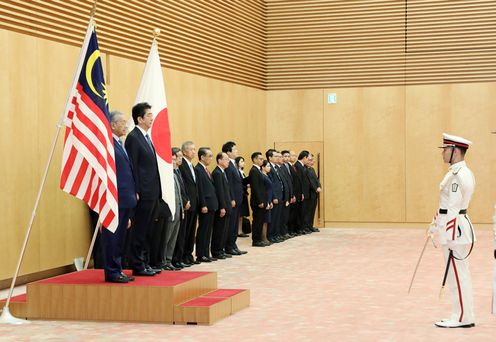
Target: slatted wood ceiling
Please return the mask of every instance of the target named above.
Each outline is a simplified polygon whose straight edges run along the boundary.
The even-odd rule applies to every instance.
[[[495,81],[496,77],[496,1],[470,0],[312,0],[266,0],[267,9],[267,89],[275,89],[372,86],[377,85],[399,85]]]
[[[160,27],[163,31],[159,38],[162,61],[166,67],[263,89],[290,89],[475,82],[494,81],[496,76],[496,0],[262,0],[99,0],[96,14],[101,51],[128,58],[144,61],[149,49],[153,28]],[[92,0],[0,0],[0,27],[77,46],[81,44]]]
[[[154,28],[159,27],[162,32],[158,39],[162,62],[165,66],[175,69],[259,88],[265,88],[265,13],[263,0],[237,1],[197,0],[193,1],[181,0],[98,0],[96,18],[100,48],[104,52],[145,62],[149,50]],[[0,27],[77,46],[81,45],[93,1],[87,0],[0,0]]]

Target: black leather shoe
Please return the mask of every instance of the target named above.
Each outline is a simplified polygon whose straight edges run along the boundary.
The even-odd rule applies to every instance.
[[[266,244],[261,241],[256,241],[258,242],[253,242],[252,245],[254,247],[266,247]]]
[[[189,259],[185,259],[180,262],[188,267],[192,265],[193,263],[194,262],[190,262]]]
[[[262,241],[263,244],[265,244],[265,246],[269,246],[273,244],[271,242],[267,240],[268,241]]]
[[[227,258],[223,255],[221,254],[217,254],[212,256],[215,258],[218,259],[222,260]]]
[[[208,259],[210,259],[213,263],[213,261],[217,261],[218,259],[215,257],[208,257]]]
[[[175,269],[176,267],[176,270],[180,270],[183,269],[182,263],[178,262],[180,263],[172,263],[172,265]]]
[[[234,255],[236,256],[241,255],[241,254],[237,252],[237,251],[233,249],[234,250],[228,250],[227,249],[226,254]]]
[[[136,276],[154,276],[156,273],[152,271],[150,271],[146,269],[142,270],[133,270],[133,275]]]
[[[239,247],[238,249],[237,247],[236,251],[238,254],[239,255],[243,255],[249,253],[246,251],[239,250]]]
[[[195,264],[200,264],[201,262],[198,258],[192,263]]]
[[[128,278],[128,281],[134,281],[135,279],[135,277],[131,276],[127,276],[127,275],[121,272],[121,275]]]
[[[204,256],[203,257],[197,258],[197,262],[199,260],[200,262],[204,262],[209,263],[213,261],[209,259],[211,258],[209,258]]]
[[[147,265],[146,270],[156,273],[154,274],[158,274],[161,273],[162,270],[157,268],[153,268],[149,266],[148,267]]]
[[[127,276],[120,274],[118,276],[110,278],[105,279],[106,282],[117,283],[128,283],[129,281]]]
[[[249,235],[244,233],[240,234],[239,234],[236,236],[243,238],[249,237]]]
[[[318,228],[312,227],[309,229],[313,232],[320,232],[320,230]]]

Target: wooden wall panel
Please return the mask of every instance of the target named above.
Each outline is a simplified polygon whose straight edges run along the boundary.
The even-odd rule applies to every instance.
[[[3,220],[0,232],[0,257],[5,262],[0,271],[0,279],[6,279],[13,275],[18,256],[55,129],[60,115],[65,105],[79,53],[79,48],[6,30],[0,29],[0,45],[10,47],[0,58],[0,67],[5,71],[0,74],[2,96],[0,102],[6,113],[1,119],[5,131],[0,138],[0,159],[8,162],[7,166],[0,169],[1,188],[0,213]],[[197,147],[208,145],[217,153],[226,140],[235,140],[238,144],[240,153],[248,159],[252,151],[266,149],[266,96],[263,90],[164,68],[164,73],[172,132],[173,144],[179,146],[185,140],[194,140]],[[90,229],[85,204],[58,189],[62,148],[63,133],[59,138],[54,158],[35,222],[21,274],[35,272],[71,264],[74,257],[85,256],[89,245]],[[129,116],[144,68],[143,62],[103,54],[104,69],[109,87],[109,97],[111,109],[119,109]]]
[[[496,1],[478,0],[459,0],[455,1],[433,0],[339,0],[297,0],[293,1],[267,0],[267,63],[267,89],[292,89],[334,87],[353,87],[387,85],[406,85],[495,81],[496,77],[496,61],[493,57],[496,50]]]
[[[321,124],[323,120],[323,114],[324,98],[322,89],[311,89],[307,90],[267,91],[267,135],[271,138],[273,142],[296,141],[323,141],[323,127]]]
[[[496,171],[496,155],[493,150],[496,145],[496,136],[489,133],[495,130],[496,124],[496,119],[494,115],[496,87],[496,83],[481,83],[476,84],[441,85],[431,86],[414,86],[406,88],[406,118],[407,122],[406,147],[406,176],[407,192],[406,201],[408,222],[424,222],[429,221],[438,205],[438,196],[439,184],[446,171],[448,166],[442,162],[440,149],[434,148],[440,145],[442,131],[463,136],[472,141],[473,145],[467,153],[467,163],[474,173],[477,185],[469,211],[472,221],[488,223],[492,222],[493,208],[496,197],[493,190],[496,186],[494,175]]]
[[[103,52],[144,62],[148,53],[154,28],[159,28],[163,31],[158,39],[161,43],[162,63],[166,66],[179,70],[259,88],[265,88],[265,17],[264,4],[262,0],[232,2],[211,0],[193,1],[181,1],[169,0],[155,1],[121,0],[99,0],[96,15],[100,46]],[[0,27],[80,47],[84,34],[93,0],[49,0],[43,1],[1,0],[0,5]]]
[[[325,133],[324,142],[325,164],[324,168],[326,183],[324,194],[326,200],[325,217],[327,221],[384,222],[404,222],[406,218],[405,205],[405,125],[404,108],[405,92],[403,87],[377,87],[369,88],[325,89],[325,93],[332,92],[337,94],[337,104],[325,105],[323,125]]]

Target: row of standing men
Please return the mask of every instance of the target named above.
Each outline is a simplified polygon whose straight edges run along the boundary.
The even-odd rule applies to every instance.
[[[302,151],[297,160],[290,164],[290,158],[296,159],[296,155],[286,151],[267,150],[265,161],[259,151],[252,154],[253,166],[247,178],[242,171],[244,159],[238,156],[237,143],[230,141],[224,144],[221,152],[216,155],[216,166],[211,174],[208,168],[213,162],[213,154],[209,147],[201,147],[198,151],[198,162],[195,167],[192,162],[196,155],[195,144],[189,140],[179,148],[172,148],[176,209],[173,214],[162,198],[160,178],[155,149],[148,133],[153,123],[153,115],[149,103],[139,103],[132,108],[132,116],[136,127],[128,134],[124,145],[120,139],[127,134],[126,119],[122,113],[115,111],[110,113],[111,128],[114,138],[119,210],[119,226],[116,232],[102,231],[102,246],[105,281],[123,283],[134,280],[134,276],[153,276],[163,270],[178,270],[192,265],[245,254],[237,245],[239,218],[248,215],[247,189],[251,188],[250,202],[253,213],[253,246],[262,247],[279,242],[294,236],[318,231],[313,225],[313,214],[321,187],[312,165],[314,157],[307,151]],[[122,271],[123,265],[133,270],[133,276],[125,275]],[[195,250],[196,258],[192,257]]]

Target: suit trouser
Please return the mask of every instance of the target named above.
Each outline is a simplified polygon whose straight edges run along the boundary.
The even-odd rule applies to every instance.
[[[304,220],[304,227],[307,228],[312,228],[313,226],[316,207],[317,203],[317,199],[316,195],[310,195],[308,199],[306,199],[303,203],[303,210],[305,215]]]
[[[282,212],[282,206],[279,202],[278,204],[274,204],[271,213],[271,223],[268,224],[267,235],[267,237],[271,239],[276,237],[276,236],[280,235],[281,216]]]
[[[224,246],[225,250],[234,250],[238,249],[236,244],[238,232],[239,222],[240,209],[240,205],[237,204],[231,211],[229,217],[228,229]]]
[[[164,255],[163,260],[167,262],[171,262],[174,254],[176,243],[182,220],[181,215],[182,217],[181,209],[178,205],[174,216],[174,220],[171,218],[168,219],[165,237],[164,250]]]
[[[266,208],[252,207],[253,220],[252,221],[252,241],[255,242],[260,242],[262,239],[262,229],[265,217],[266,212]]]
[[[304,210],[305,206],[304,202],[308,200],[306,199],[302,201],[297,201],[295,205],[296,207],[295,226],[295,230],[297,231],[301,231],[305,229],[304,222],[305,212]]]
[[[195,244],[196,238],[197,219],[199,214],[196,208],[190,208],[189,213],[188,221],[186,225],[184,252],[182,260],[186,260],[193,261],[193,252]]]
[[[103,228],[101,233],[102,235],[102,251],[104,258],[104,268],[105,278],[108,279],[116,278],[122,271],[122,258],[125,238],[130,214],[132,209],[124,208],[119,208],[119,223],[115,232],[113,233],[107,229]]]
[[[166,218],[161,216],[154,219],[152,227],[148,230],[148,243],[150,247],[149,260],[149,264],[154,267],[158,268],[162,268],[162,263],[165,261],[164,256],[165,243],[168,226],[168,222],[169,218]]]
[[[215,213],[216,212],[210,211],[207,213],[200,213],[198,219],[199,223],[197,232],[196,237],[196,254],[197,258],[206,257],[210,257],[210,246],[212,235],[213,225]]]
[[[294,233],[298,230],[297,227],[297,207],[296,203],[292,203],[289,207],[289,213],[288,228],[289,232]]]
[[[281,229],[280,233],[281,235],[285,235],[288,233],[289,229],[289,223],[290,209],[290,205],[286,206],[284,200],[282,204],[281,203],[282,208],[281,213],[281,226],[280,224]]]
[[[153,216],[158,204],[158,200],[140,200],[137,205],[135,215],[135,225],[131,230],[130,263],[133,270],[141,271],[144,270],[148,263],[147,257],[149,253],[149,247],[147,238],[149,230],[153,223]]]
[[[449,269],[447,279],[451,294],[452,307],[451,320],[459,322],[474,323],[475,320],[473,306],[473,302],[472,285],[468,259],[462,260],[457,260],[456,258],[461,259],[465,257],[470,249],[470,245],[456,245],[454,248],[453,254],[455,258],[452,258]],[[446,266],[449,254],[449,250],[447,245],[443,245],[443,252]]]
[[[187,227],[185,226],[188,224],[189,216],[191,215],[189,210],[185,211],[184,212],[184,219],[180,220],[180,226],[178,232],[175,246],[172,258],[172,262],[176,263],[178,262],[182,262],[185,248],[186,240]]]
[[[224,217],[220,217],[220,213],[218,210],[215,214],[212,237],[211,248],[213,256],[219,255],[223,253],[226,240],[228,234],[228,230],[230,221],[230,214],[226,214]]]

